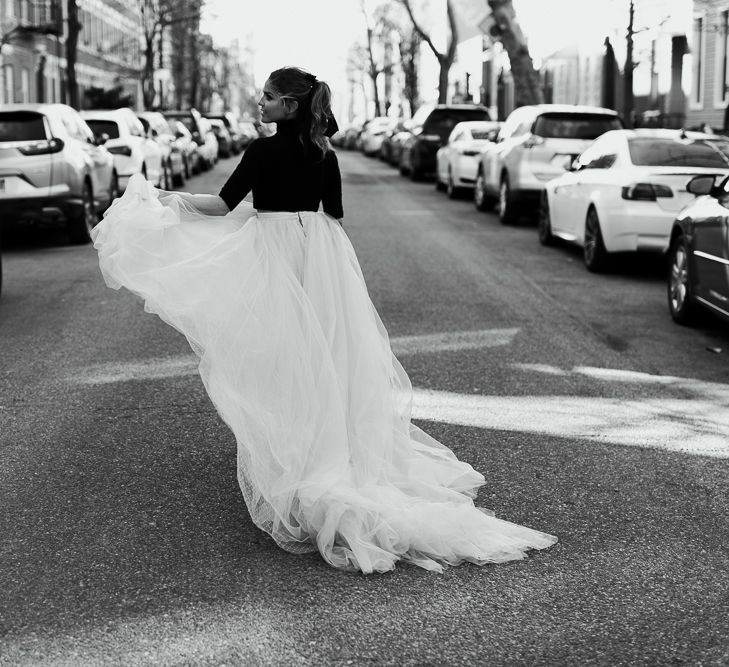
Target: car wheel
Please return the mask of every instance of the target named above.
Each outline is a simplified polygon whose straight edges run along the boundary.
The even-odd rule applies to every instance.
[[[691,324],[695,317],[695,307],[692,300],[689,264],[689,251],[684,235],[678,235],[673,241],[669,250],[669,267],[667,291],[669,311],[674,321],[683,325]]]
[[[585,265],[589,271],[597,273],[601,272],[607,269],[609,261],[609,257],[605,247],[601,230],[598,216],[595,208],[591,207],[588,211],[585,223],[583,257]]]
[[[483,172],[479,170],[474,187],[474,204],[477,210],[484,212],[489,211],[493,205],[492,199],[488,197],[486,193],[485,178]]]
[[[498,212],[499,221],[505,225],[511,224],[516,220],[515,203],[508,176],[504,175],[501,180],[499,188],[498,207]]]
[[[545,246],[553,245],[555,241],[551,227],[551,219],[549,207],[549,202],[547,192],[543,191],[541,195],[538,211],[538,216],[537,229],[539,242]]]
[[[71,244],[82,244],[89,243],[91,239],[90,233],[98,222],[98,217],[95,208],[92,189],[89,183],[85,181],[82,192],[82,200],[80,209],[69,216],[67,223],[67,231]]]

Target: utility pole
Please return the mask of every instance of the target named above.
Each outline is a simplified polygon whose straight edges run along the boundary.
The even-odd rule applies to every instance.
[[[634,68],[633,57],[634,16],[634,0],[630,0],[629,13],[629,21],[626,36],[626,57],[624,70],[623,85],[624,94],[623,97],[623,119],[627,127],[633,127],[634,98],[633,93],[633,72]]]

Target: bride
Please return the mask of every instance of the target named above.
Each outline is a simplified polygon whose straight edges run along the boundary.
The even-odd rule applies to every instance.
[[[252,520],[286,550],[297,553],[317,550],[331,566],[368,573],[392,570],[399,559],[441,573],[443,565],[496,563],[523,558],[526,550],[546,548],[557,541],[554,536],[498,519],[472,502],[485,477],[411,422],[411,386],[408,376],[391,351],[387,333],[370,299],[355,252],[340,223],[343,217],[339,166],[327,138],[337,128],[330,111],[329,85],[299,68],[288,67],[272,71],[259,102],[263,123],[277,123],[277,134],[252,142],[218,196],[158,191],[140,176],[133,177],[124,195],[114,202],[92,234],[105,282],[114,289],[124,287],[143,298],[145,307],[184,334],[199,359],[199,373],[214,406],[237,438],[238,480]],[[253,206],[242,200],[252,190]]]

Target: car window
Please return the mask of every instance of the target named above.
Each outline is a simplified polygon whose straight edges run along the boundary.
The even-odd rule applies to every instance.
[[[628,147],[631,160],[635,165],[648,166],[677,166],[719,168],[724,169],[729,168],[729,141],[696,139],[692,140],[683,140],[679,138],[671,138],[641,137],[628,139]]]
[[[457,123],[465,121],[482,120],[490,120],[489,112],[485,109],[484,110],[474,109],[435,109],[428,117],[423,126],[423,132],[426,134],[438,134],[445,140]]]
[[[23,111],[13,111],[11,112],[0,112],[0,142],[42,140],[47,138],[43,114],[35,112]]]
[[[621,122],[617,116],[598,114],[585,114],[548,112],[539,116],[534,123],[533,134],[545,138],[561,138],[593,140],[607,131],[622,128]]]
[[[120,131],[118,123],[112,120],[98,119],[86,119],[86,122],[96,136],[100,136],[102,134],[107,134],[110,139],[115,139],[120,138]]]

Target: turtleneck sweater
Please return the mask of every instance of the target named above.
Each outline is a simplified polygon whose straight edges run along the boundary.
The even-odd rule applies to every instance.
[[[313,143],[305,150],[299,138],[297,125],[292,122],[280,122],[274,135],[254,140],[246,149],[238,165],[218,194],[232,211],[252,190],[254,208],[264,211],[318,211],[321,203],[324,212],[336,218],[343,218],[341,177],[336,155],[333,150],[327,151],[323,159]]]

